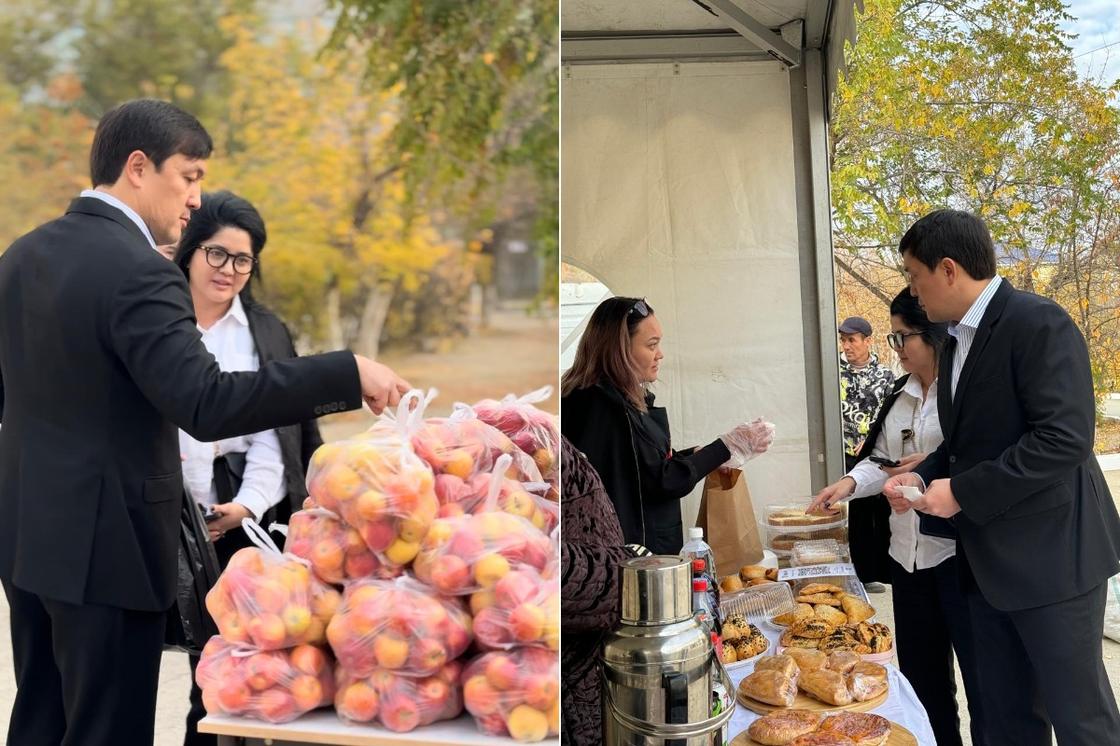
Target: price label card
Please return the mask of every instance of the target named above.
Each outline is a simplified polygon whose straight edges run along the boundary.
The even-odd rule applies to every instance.
[[[779,581],[793,581],[832,576],[855,576],[854,566],[850,563],[814,565],[779,569],[778,576]]]

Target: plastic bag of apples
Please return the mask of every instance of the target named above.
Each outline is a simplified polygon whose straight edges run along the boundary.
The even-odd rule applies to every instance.
[[[435,476],[435,491],[440,503],[439,517],[449,517],[472,511],[472,506],[486,498],[489,486],[489,478],[499,458],[506,455],[508,464],[503,471],[504,475],[519,482],[541,483],[542,477],[532,458],[519,450],[509,437],[497,429],[479,419],[472,408],[457,402],[450,417],[426,419],[412,436],[412,444],[417,455],[431,467]]]
[[[462,694],[459,682],[462,666],[457,661],[443,665],[435,674],[425,677],[406,676],[380,668],[365,676],[356,676],[340,666],[337,670],[337,691],[334,702],[337,714],[343,721],[351,723],[370,723],[376,721],[393,731],[404,732],[439,721],[457,717],[462,712]]]
[[[529,568],[511,571],[490,589],[479,591],[471,595],[470,602],[474,623],[474,634],[478,644],[483,650],[506,649],[522,646],[537,646],[558,652],[560,643],[559,624],[560,601],[558,577],[546,578]]]
[[[508,573],[523,566],[543,570],[549,562],[553,553],[552,543],[542,531],[524,517],[500,510],[498,502],[501,482],[493,480],[487,501],[476,507],[477,512],[456,517],[437,519],[432,525],[413,564],[413,571],[420,580],[446,595],[465,595],[492,588]],[[504,475],[507,456],[502,456],[495,465],[495,475]],[[554,510],[555,506],[540,498],[533,506],[543,503]]]
[[[354,676],[369,676],[376,668],[414,676],[429,676],[438,673],[445,664],[461,655],[472,641],[470,616],[459,599],[441,597],[414,579],[406,576],[390,580],[355,580],[346,587],[341,606],[327,628],[327,638],[340,664]]]
[[[540,741],[559,732],[559,662],[557,653],[536,648],[520,648],[505,652],[489,652],[468,663],[463,673],[465,706],[484,733],[500,736],[508,735],[522,742]]]
[[[238,715],[276,723],[288,722],[313,709],[331,704],[334,698],[335,684],[333,665],[329,656],[322,648],[311,645],[300,645],[287,650],[266,651],[234,645],[218,635],[210,639],[203,650],[196,671],[196,679],[202,691],[202,701],[208,713]]]
[[[306,560],[280,552],[267,532],[247,517],[242,523],[243,528],[258,546],[244,548],[235,553],[206,598],[206,606],[223,638],[233,644],[247,644],[263,650],[277,650],[307,643],[324,643],[327,624],[336,611],[341,600],[341,594],[314,576]]]
[[[559,430],[554,416],[537,408],[533,405],[551,398],[553,390],[551,386],[546,386],[520,397],[509,394],[501,400],[483,399],[472,406],[479,419],[503,432],[525,453],[532,457],[543,478],[556,488],[558,484],[560,443]]]
[[[289,521],[285,551],[308,560],[317,577],[326,583],[341,584],[348,580],[371,577],[390,578],[400,574],[401,569],[382,564],[369,548],[358,531],[346,523],[335,513],[324,508],[313,508],[293,513]]]
[[[423,410],[435,395],[434,390],[425,395],[414,389],[403,396],[395,416],[384,415],[365,433],[350,440],[323,444],[312,457],[307,478],[307,489],[315,505],[337,513],[356,531],[381,563],[394,567],[406,567],[419,551],[420,545],[437,513],[439,505],[434,490],[434,477],[430,467],[413,452],[409,437],[422,423]]]

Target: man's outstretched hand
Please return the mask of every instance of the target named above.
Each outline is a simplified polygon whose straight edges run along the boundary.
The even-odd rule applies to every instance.
[[[374,414],[379,414],[387,407],[392,407],[397,405],[403,395],[411,389],[411,385],[387,366],[360,355],[355,355],[359,373],[362,395],[366,403]]]

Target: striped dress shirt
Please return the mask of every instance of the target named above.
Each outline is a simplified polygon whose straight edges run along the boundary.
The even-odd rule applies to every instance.
[[[947,332],[957,340],[957,347],[954,355],[951,382],[951,392],[954,400],[959,379],[980,323],[988,306],[998,287],[1001,282],[1001,278],[997,274],[988,284],[959,322],[949,325]]]

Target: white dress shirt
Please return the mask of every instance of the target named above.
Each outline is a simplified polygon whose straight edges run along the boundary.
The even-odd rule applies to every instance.
[[[279,443],[275,429],[209,443],[201,443],[180,429],[179,436],[181,452],[185,458],[183,463],[184,485],[191,498],[202,505],[212,505],[218,502],[213,479],[213,462],[216,457],[229,453],[246,452],[246,465],[240,490],[233,501],[247,507],[258,523],[267,510],[284,498],[284,467]],[[228,313],[207,330],[199,327],[204,345],[214,355],[221,370],[229,372],[259,370],[259,359],[240,297],[235,297]]]
[[[976,333],[986,310],[1001,281],[997,274],[988,284],[959,322],[949,325],[947,332],[958,340],[953,360],[951,386],[952,396],[955,397],[958,382]]]
[[[931,384],[924,399],[918,377],[911,375],[884,420],[883,427],[874,445],[872,455],[896,460],[915,453],[930,453],[938,447],[943,440],[937,409],[937,381]],[[889,520],[891,535],[889,552],[891,557],[909,572],[934,567],[955,554],[955,540],[925,535],[918,530],[919,519],[916,511],[910,510],[902,514],[891,512]],[[868,459],[858,462],[848,474],[857,484],[849,499],[873,496],[881,492],[889,475]],[[904,438],[904,429],[913,433],[909,438]]]
[[[114,196],[106,192],[90,189],[86,189],[81,192],[79,196],[98,199],[120,210],[131,220],[138,226],[151,245],[154,250],[156,245],[153,237],[147,225],[137,213],[129,206]]]

